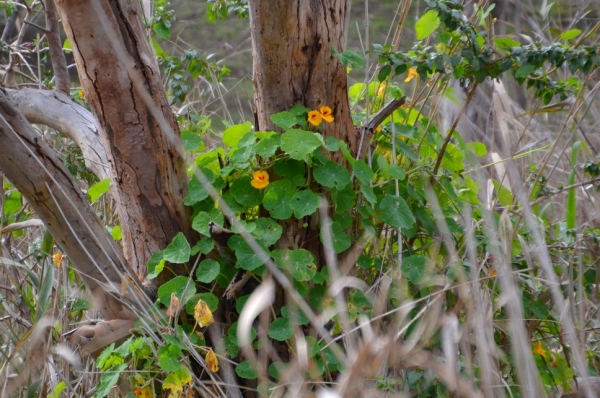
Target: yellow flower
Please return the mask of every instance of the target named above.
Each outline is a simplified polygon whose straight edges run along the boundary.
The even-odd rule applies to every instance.
[[[267,172],[263,170],[260,170],[253,173],[253,178],[251,182],[251,184],[254,188],[258,189],[262,189],[266,187],[269,183],[269,176]]]
[[[205,358],[206,363],[210,372],[215,373],[219,371],[219,366],[218,359],[212,348],[211,348],[206,355]]]
[[[388,86],[384,83],[380,85],[377,92],[377,96],[381,97],[384,96],[387,87]]]
[[[201,299],[197,302],[194,308],[194,318],[200,327],[204,327],[209,325],[213,323],[214,321],[213,315],[206,302]]]
[[[547,358],[547,354],[543,347],[542,348],[542,343],[540,339],[533,350],[533,353],[540,355],[545,358]]]
[[[406,79],[405,78],[405,82],[410,82],[414,77],[418,77],[419,75],[415,67],[413,67],[408,70],[408,75]]]
[[[327,122],[332,122],[334,121],[334,117],[332,115],[332,109],[328,106],[322,106],[320,109],[321,118]]]
[[[52,256],[53,263],[58,267],[61,267],[62,265],[63,254],[61,253],[57,253]]]
[[[308,113],[308,121],[315,126],[317,126],[321,124],[323,118],[321,113],[319,111],[313,110]]]

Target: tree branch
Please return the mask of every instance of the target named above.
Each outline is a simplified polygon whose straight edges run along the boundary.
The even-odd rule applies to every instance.
[[[44,0],[44,4],[46,20],[47,38],[48,41],[52,65],[54,71],[56,87],[59,91],[67,95],[70,95],[70,85],[67,64],[62,48],[62,44],[60,34],[58,14],[54,0]]]
[[[360,142],[358,147],[357,160],[362,158],[367,147],[366,143],[370,142],[376,128],[398,108],[405,104],[406,100],[405,96],[392,100],[382,108],[365,124],[359,128],[360,138]]]

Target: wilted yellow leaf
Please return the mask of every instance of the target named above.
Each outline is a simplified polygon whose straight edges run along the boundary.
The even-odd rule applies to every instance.
[[[219,371],[219,366],[218,359],[212,348],[211,348],[206,355],[205,358],[208,368],[210,372],[215,373]]]
[[[179,306],[179,300],[177,296],[173,293],[172,293],[169,307],[167,310],[167,315],[171,318],[175,316]]]
[[[202,327],[208,326],[214,322],[213,315],[208,306],[206,302],[200,299],[197,303],[194,309],[194,317],[199,326]]]

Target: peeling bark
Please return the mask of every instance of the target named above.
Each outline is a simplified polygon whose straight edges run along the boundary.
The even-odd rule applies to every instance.
[[[101,180],[110,177],[110,172],[108,162],[93,115],[88,110],[74,102],[68,96],[56,91],[42,90],[28,88],[18,91],[9,90],[8,94],[10,98],[23,114],[28,121],[33,124],[42,124],[63,133],[77,144],[80,148],[87,168]]]
[[[325,105],[332,108],[335,122],[323,124],[323,134],[344,140],[354,154],[358,150],[358,138],[352,119],[348,100],[346,69],[332,53],[333,45],[339,51],[345,50],[351,0],[250,0],[249,2],[254,61],[253,76],[256,112],[260,130],[276,130],[276,126],[270,120],[271,115],[288,109],[295,104],[301,104],[315,110]]]
[[[191,233],[189,215],[182,202],[187,189],[187,177],[184,159],[180,155],[182,147],[177,123],[165,95],[157,64],[145,34],[139,2],[132,0],[102,0],[91,3],[72,0],[58,0],[57,4],[67,35],[71,42],[81,83],[98,125],[110,165],[117,198],[118,213],[123,233],[124,257],[141,279],[145,276],[147,262],[153,253],[164,248],[178,232]],[[166,121],[169,132],[160,127]],[[151,103],[146,103],[144,96],[151,98]]]

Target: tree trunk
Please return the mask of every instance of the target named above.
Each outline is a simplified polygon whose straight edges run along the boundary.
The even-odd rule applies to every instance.
[[[292,105],[301,104],[312,109],[319,109],[322,105],[331,107],[335,121],[323,124],[323,134],[344,140],[354,154],[358,150],[358,138],[353,124],[348,101],[346,69],[332,52],[334,46],[340,52],[345,50],[351,0],[250,0],[249,3],[254,62],[253,67],[254,95],[259,130],[276,130],[275,126],[270,119],[271,115],[289,109]]]
[[[72,0],[58,0],[57,3],[68,38],[71,42],[79,76],[85,95],[96,118],[113,177],[119,217],[123,233],[124,254],[127,262],[141,279],[145,277],[147,261],[153,253],[164,248],[178,232],[190,233],[190,215],[182,203],[187,190],[187,176],[177,122],[167,101],[156,61],[149,45],[142,20],[143,14],[138,0],[102,0],[89,3]]]

